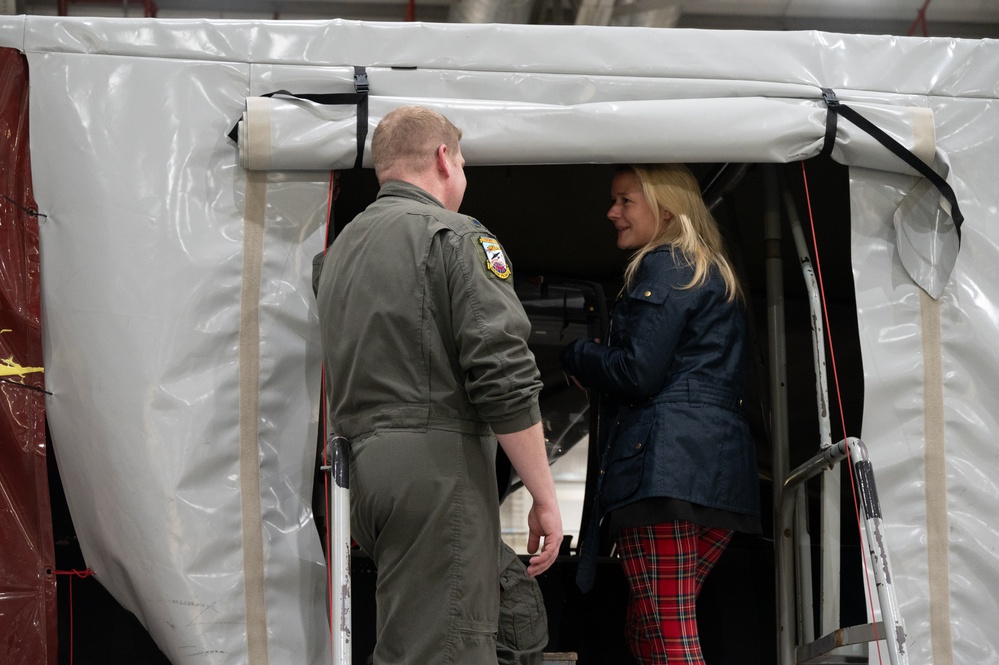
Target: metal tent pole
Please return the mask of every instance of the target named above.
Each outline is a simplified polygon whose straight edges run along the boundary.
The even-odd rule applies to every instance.
[[[783,536],[780,532],[780,507],[784,484],[789,468],[788,451],[789,447],[786,356],[781,223],[779,185],[775,167],[764,166],[765,198],[764,220],[768,342],[771,413],[773,497],[774,515],[773,520],[778,594],[784,588],[793,589],[794,562],[792,553],[788,551],[786,557],[781,556],[783,550],[775,545]],[[785,643],[793,645],[795,629],[791,621],[794,596],[790,598],[791,606],[784,607],[784,598],[778,595],[778,617],[777,638],[779,656]],[[783,659],[779,662],[789,665],[792,661]]]

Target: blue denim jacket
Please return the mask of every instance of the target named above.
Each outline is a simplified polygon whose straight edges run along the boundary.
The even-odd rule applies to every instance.
[[[562,367],[584,385],[605,393],[611,405],[603,452],[595,517],[599,517],[635,501],[652,497],[670,497],[712,508],[756,516],[760,513],[756,454],[742,406],[746,391],[748,368],[745,320],[739,301],[726,302],[724,281],[713,269],[706,283],[696,288],[682,288],[691,281],[693,271],[679,251],[663,246],[644,257],[631,288],[620,295],[615,306],[610,337],[606,344],[580,338],[562,351]]]

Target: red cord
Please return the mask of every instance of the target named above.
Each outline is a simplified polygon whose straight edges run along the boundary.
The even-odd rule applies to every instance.
[[[837,398],[844,441],[847,436],[845,417],[840,390],[840,386],[832,341],[832,335],[828,315],[828,310],[822,277],[815,226],[805,166],[803,161],[801,164],[806,203],[812,235],[813,250],[815,257],[815,263],[826,334],[830,355],[830,363],[832,368],[834,385]],[[847,459],[856,523],[861,544],[864,542],[852,462],[852,457],[848,454]],[[874,615],[873,597],[870,584],[870,574],[865,556],[862,556],[862,562],[869,601],[869,607],[872,618]],[[875,642],[878,654],[878,663],[882,662],[877,625],[873,622]]]
[[[333,617],[332,545],[331,540],[330,499],[330,473],[323,474],[325,513],[325,525],[327,578],[328,616]],[[326,437],[325,366],[321,368],[319,427],[323,449],[323,466],[329,466],[328,453],[326,443]],[[323,252],[324,256],[330,244],[330,235],[333,231],[331,221],[331,213],[334,202],[339,192],[338,173],[331,170],[327,211],[327,226]],[[329,626],[331,645],[334,638],[334,628],[331,620]],[[331,662],[333,657],[331,650]]]
[[[330,487],[329,483],[330,473],[326,472],[323,477],[325,510],[325,525],[327,580],[328,616],[333,617],[333,591],[331,533],[330,504]],[[323,449],[323,466],[329,466],[325,426],[326,419],[325,406],[325,366],[321,371],[321,392],[320,397],[319,428],[322,433]],[[331,645],[334,639],[332,620],[329,625]]]
[[[928,26],[926,20],[926,11],[931,1],[932,0],[925,0],[923,5],[918,12],[916,18],[910,26],[907,33],[908,37],[914,35],[917,26],[921,26],[922,30],[923,36],[928,36]]]
[[[69,583],[69,664],[72,665],[74,656],[73,645],[74,645],[73,596],[73,587],[72,580],[73,576],[83,578],[87,578],[93,574],[93,570],[89,568],[82,570],[73,569],[69,570],[51,570],[52,574],[70,576]]]

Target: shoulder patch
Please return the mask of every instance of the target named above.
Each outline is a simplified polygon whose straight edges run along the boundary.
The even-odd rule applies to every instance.
[[[485,254],[487,269],[500,278],[505,279],[509,278],[512,272],[501,246],[495,238],[484,237],[478,237]]]

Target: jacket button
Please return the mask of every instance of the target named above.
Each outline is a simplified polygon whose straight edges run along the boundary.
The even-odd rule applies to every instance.
[[[636,450],[640,450],[641,449],[643,445],[642,443],[638,443],[636,446]]]
[[[645,297],[650,297],[652,294],[652,292],[650,291],[646,291],[644,294]]]
[[[601,469],[600,472],[601,475],[604,475],[605,474],[605,470]]]

